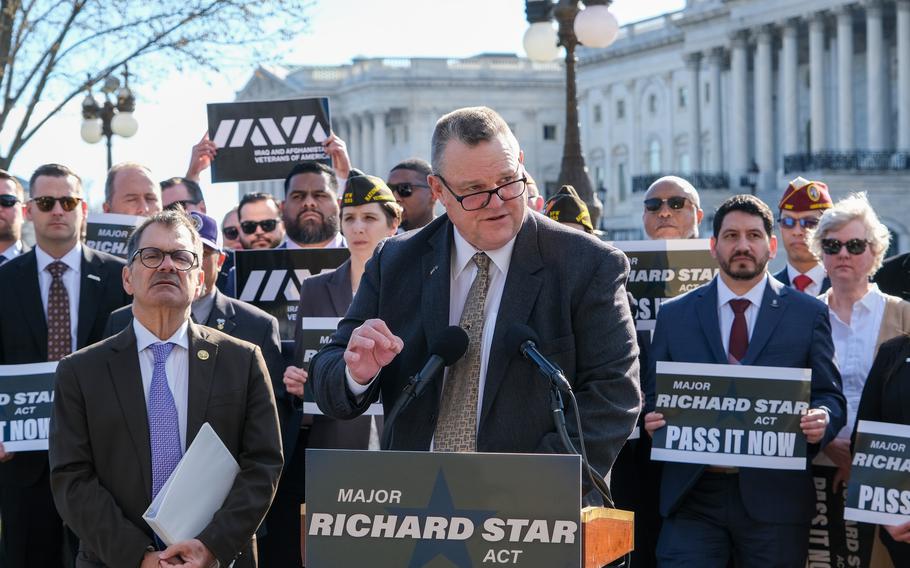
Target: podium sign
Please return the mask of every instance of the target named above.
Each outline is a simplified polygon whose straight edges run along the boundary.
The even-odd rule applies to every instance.
[[[306,567],[311,568],[370,565],[403,566],[447,565],[465,567],[507,563],[529,568],[581,567],[581,464],[579,456],[559,455],[353,451],[308,449],[306,457]]]

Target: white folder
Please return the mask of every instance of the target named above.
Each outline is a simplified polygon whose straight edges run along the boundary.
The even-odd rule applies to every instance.
[[[177,542],[195,538],[211,521],[214,515],[222,506],[240,470],[239,466],[218,435],[207,422],[201,428],[187,451],[142,517],[168,547]]]

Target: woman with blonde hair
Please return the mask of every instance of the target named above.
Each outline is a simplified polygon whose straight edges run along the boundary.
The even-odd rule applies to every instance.
[[[848,479],[851,464],[850,439],[864,385],[880,345],[891,338],[910,332],[910,304],[900,298],[882,293],[870,279],[881,265],[890,243],[890,231],[879,219],[869,203],[865,193],[855,193],[838,202],[823,214],[816,229],[810,234],[809,247],[822,260],[832,287],[818,298],[828,305],[836,358],[841,374],[848,410],[848,421],[838,437],[827,445],[823,451],[838,467],[835,488]]]

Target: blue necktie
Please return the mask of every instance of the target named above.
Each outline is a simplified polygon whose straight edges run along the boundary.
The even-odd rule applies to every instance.
[[[150,436],[152,465],[152,499],[156,496],[180,461],[183,451],[180,441],[179,421],[175,402],[167,381],[166,368],[166,361],[174,346],[174,343],[157,343],[149,346],[154,355],[154,366],[148,401],[148,416]]]

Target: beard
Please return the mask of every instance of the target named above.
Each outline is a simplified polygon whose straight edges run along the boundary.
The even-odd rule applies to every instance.
[[[339,219],[337,215],[333,214],[326,218],[320,211],[321,223],[314,220],[301,220],[302,212],[292,223],[285,219],[285,224],[288,237],[292,240],[300,244],[315,244],[327,241],[333,238],[339,231]]]
[[[733,279],[746,281],[751,280],[765,272],[770,257],[769,253],[758,259],[750,253],[743,251],[736,251],[730,255],[729,259],[736,257],[745,257],[751,259],[754,265],[752,269],[746,267],[736,270],[733,269],[733,263],[741,262],[739,258],[735,260],[729,260],[726,258],[718,258],[718,263],[722,271]]]

